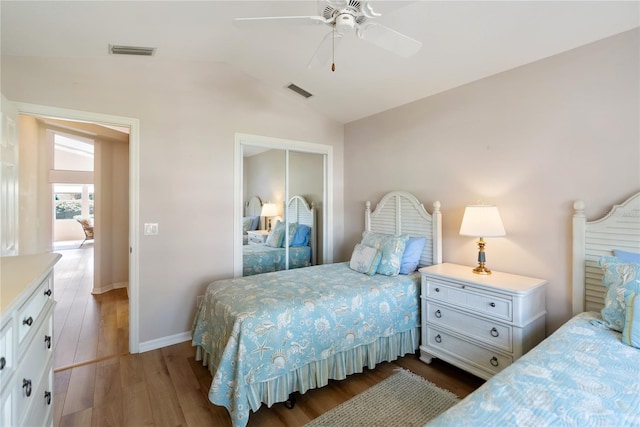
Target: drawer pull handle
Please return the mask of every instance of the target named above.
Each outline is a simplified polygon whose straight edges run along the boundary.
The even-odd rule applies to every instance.
[[[490,332],[492,337],[498,337],[499,335],[499,334],[498,330],[494,327],[493,327]]]
[[[33,323],[33,319],[30,315],[28,318],[23,320],[23,325],[26,324],[27,326],[31,326]]]
[[[52,400],[52,396],[51,392],[47,391],[45,391],[44,394],[44,398],[47,405],[50,405]]]
[[[436,291],[434,292],[440,292],[440,289],[436,287],[434,290]]]
[[[495,356],[490,359],[490,361],[491,365],[495,367],[496,367],[500,364],[499,363],[498,359]]]
[[[435,336],[435,340],[437,343],[441,343],[442,341],[442,339],[440,335],[439,334]]]
[[[436,318],[441,318],[442,316],[441,312],[440,310],[436,310],[435,315]]]
[[[51,349],[51,336],[47,335],[45,335],[44,340],[46,344],[47,348],[47,349]]]
[[[495,307],[497,305],[493,302],[492,301],[489,305],[492,307]]]
[[[6,364],[6,358],[4,357],[0,357],[0,370],[3,370],[5,368]]]
[[[25,393],[27,397],[30,397],[32,390],[32,384],[31,380],[25,379],[23,379],[23,386],[21,386],[25,389]]]
[[[44,295],[48,297],[49,297],[53,294],[52,293],[51,289],[48,289],[44,291]]]

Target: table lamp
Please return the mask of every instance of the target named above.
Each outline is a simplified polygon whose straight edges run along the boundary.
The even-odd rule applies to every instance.
[[[488,275],[492,272],[485,267],[486,258],[485,257],[485,246],[484,237],[500,237],[506,234],[499,212],[496,206],[490,205],[471,205],[466,207],[463,218],[459,234],[463,236],[467,236],[478,237],[478,266],[472,270],[477,274]]]
[[[277,216],[278,214],[278,208],[276,204],[272,203],[264,203],[262,207],[261,214],[261,216],[267,217],[267,221],[268,225],[267,231],[271,231],[272,227],[271,222],[272,217]]]

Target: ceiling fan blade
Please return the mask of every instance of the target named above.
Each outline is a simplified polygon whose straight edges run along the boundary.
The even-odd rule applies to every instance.
[[[343,33],[336,31],[330,31],[324,38],[321,42],[313,56],[308,64],[307,68],[319,68],[325,65],[329,62],[332,57],[332,53],[338,45],[340,40],[342,39]]]
[[[331,22],[320,16],[286,16],[282,17],[263,17],[241,18],[232,19],[235,26],[262,25],[279,25],[283,24],[298,25],[313,25],[321,23],[323,24]]]
[[[390,28],[374,23],[367,22],[357,27],[356,33],[358,37],[371,43],[381,48],[394,53],[405,58],[409,57],[417,53],[422,46],[422,42],[400,33]]]

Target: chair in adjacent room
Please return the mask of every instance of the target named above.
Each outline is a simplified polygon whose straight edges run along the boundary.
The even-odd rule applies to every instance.
[[[81,244],[80,249],[86,241],[89,240],[93,240],[94,238],[94,228],[93,226],[88,219],[82,218],[78,219],[76,219],[81,225],[83,229],[85,236],[85,238]]]

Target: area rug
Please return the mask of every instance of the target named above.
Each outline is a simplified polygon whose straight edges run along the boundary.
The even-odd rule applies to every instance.
[[[394,426],[422,426],[458,402],[458,397],[446,390],[441,389],[423,378],[404,369],[399,369],[393,375],[311,421],[304,427],[375,426],[385,427]]]

